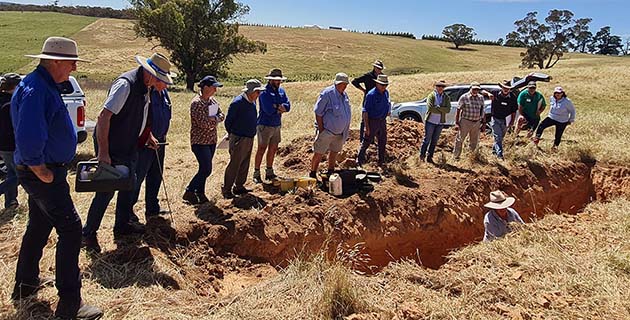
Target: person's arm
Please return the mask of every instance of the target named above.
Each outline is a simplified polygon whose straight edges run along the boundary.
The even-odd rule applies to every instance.
[[[283,114],[285,112],[289,112],[291,108],[291,104],[289,99],[287,95],[286,96],[286,91],[281,88],[280,87],[281,92],[281,96],[282,102],[281,107],[284,108]]]
[[[546,102],[544,96],[541,95],[541,97],[538,103],[537,115],[539,115],[544,111],[546,106]]]
[[[318,129],[318,132],[323,132],[324,128],[323,123],[323,117],[319,115],[316,115],[316,121]]]
[[[458,101],[458,105],[455,118],[455,124],[457,128],[459,128],[461,117],[461,111],[465,103],[464,96],[463,94],[459,99]]]
[[[570,99],[566,98],[567,102],[567,108],[570,114],[569,122],[567,123],[572,124],[575,120],[576,114],[576,110],[574,105]]]
[[[263,91],[259,96],[260,112],[272,115],[274,114],[281,113],[276,107],[273,102],[270,95],[265,91]]]
[[[438,106],[438,108],[441,113],[446,115],[446,114],[450,113],[451,109],[451,103],[450,98],[445,92],[443,95],[442,105]]]
[[[489,215],[487,212],[486,215],[484,218],[484,236],[483,240],[484,242],[488,242],[493,240],[496,238],[493,234],[491,230],[492,228],[492,226],[489,220]]]
[[[427,107],[430,113],[440,113],[439,106],[437,108],[435,105],[436,98],[434,93],[430,93],[427,97]]]
[[[110,123],[113,112],[107,109],[102,109],[102,110],[98,117],[97,121],[96,130],[96,134],[98,149],[97,160],[111,165],[111,159],[109,153],[109,137]]]
[[[238,110],[237,111],[238,106],[234,103],[236,102],[232,102],[229,107],[228,110],[224,123],[227,133],[231,133],[234,122],[238,115],[237,116]]]
[[[45,97],[36,94],[33,89],[29,92],[25,92],[20,98],[17,111],[17,115],[14,122],[15,126],[14,129],[16,145],[19,145],[20,153],[22,157],[23,164],[28,166],[35,175],[44,183],[51,183],[54,178],[53,172],[45,166],[44,151],[46,143],[48,139],[48,124],[45,107]]]
[[[352,80],[351,84],[355,87],[360,90],[365,94],[366,93],[366,89],[365,88],[361,86],[361,84],[365,84],[366,80],[366,79],[368,76],[369,75],[365,74],[361,76]]]

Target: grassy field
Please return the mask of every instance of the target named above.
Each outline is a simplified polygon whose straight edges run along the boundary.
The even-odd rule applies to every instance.
[[[80,259],[85,300],[107,309],[106,319],[196,319],[201,318],[234,319],[254,318],[267,319],[330,318],[330,306],[341,299],[360,312],[373,312],[385,319],[397,316],[402,319],[498,318],[513,311],[488,311],[507,307],[499,303],[535,309],[532,293],[549,294],[549,299],[561,304],[528,316],[532,319],[567,318],[623,318],[628,312],[628,241],[628,202],[620,200],[608,205],[594,204],[587,211],[602,218],[579,225],[584,238],[572,238],[573,233],[557,232],[563,217],[552,217],[540,227],[530,227],[505,241],[470,247],[454,255],[456,269],[434,274],[414,264],[400,262],[373,277],[358,276],[340,265],[319,260],[297,261],[275,277],[240,294],[221,296],[223,300],[197,295],[178,265],[152,247],[153,258],[143,270],[87,257],[82,251]],[[382,58],[392,71],[403,73],[420,71],[424,73],[392,76],[390,90],[393,101],[415,100],[426,96],[437,78],[453,83],[492,82],[529,72],[518,68],[518,50],[495,47],[471,46],[478,51],[453,51],[443,42],[420,41],[329,31],[246,27],[241,30],[250,37],[268,42],[269,52],[265,55],[246,56],[234,62],[234,75],[261,78],[272,67],[280,67],[293,79],[328,77],[337,70],[357,74],[367,71],[373,58]],[[540,84],[538,89],[548,98],[554,86],[562,85],[577,107],[577,122],[568,128],[559,153],[547,154],[553,129],[545,133],[541,152],[530,146],[508,147],[506,167],[514,165],[527,158],[543,162],[589,155],[604,163],[627,164],[630,160],[630,148],[625,147],[630,138],[629,83],[625,80],[630,71],[630,59],[576,55],[570,55],[549,72],[554,78],[553,82]],[[134,37],[128,21],[100,19],[74,35],[81,45],[80,50],[92,63],[79,63],[78,73],[99,81],[82,81],[88,102],[87,117],[95,120],[107,90],[102,81],[135,66],[132,57],[136,54],[150,55],[152,45]],[[196,219],[193,211],[179,200],[197,166],[189,144],[189,104],[194,94],[175,87],[171,95],[174,110],[167,150],[165,178],[178,229]],[[17,313],[8,298],[12,287],[18,247],[27,220],[23,205],[16,217],[0,214],[0,318],[29,319],[29,313]],[[330,84],[330,80],[287,82],[285,87],[294,107],[284,118],[283,143],[312,132],[312,108],[319,91]],[[214,171],[208,182],[207,194],[217,198],[228,156],[226,150],[219,150],[214,159]],[[105,252],[117,249],[111,234],[114,204],[113,200],[102,225],[99,239]],[[55,239],[51,238],[43,257],[41,269],[44,274],[53,275]],[[72,193],[76,207],[84,222],[92,195]],[[219,89],[218,98],[224,112],[240,87],[229,86]],[[348,87],[353,107],[353,128],[358,127],[361,96],[358,90]],[[579,307],[568,309],[556,300],[557,292],[573,292],[583,300],[562,302]],[[54,288],[47,288],[40,295],[39,306],[51,308],[47,303],[56,300]],[[165,277],[175,279],[181,286],[179,291],[166,288],[159,281]],[[92,154],[91,141],[78,147],[84,158]],[[490,159],[489,139],[482,143],[482,153]],[[464,168],[473,165],[465,161],[455,163],[448,157],[449,164]],[[522,272],[522,284],[511,280],[516,272]],[[26,204],[25,194],[21,192],[20,203]],[[144,205],[141,200],[137,207],[140,213]],[[519,260],[519,267],[512,264],[513,258]]]
[[[0,73],[15,72],[33,60],[24,56],[24,54],[38,54],[41,50],[44,40],[51,35],[71,37],[81,29],[97,20],[97,18],[45,12],[0,12],[0,43],[2,43],[2,57],[0,60]]]

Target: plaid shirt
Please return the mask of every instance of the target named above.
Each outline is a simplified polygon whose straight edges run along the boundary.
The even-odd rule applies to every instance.
[[[461,111],[461,118],[471,121],[479,121],[484,113],[484,99],[480,92],[476,97],[472,96],[470,92],[468,92],[461,96],[458,102],[458,107]]]

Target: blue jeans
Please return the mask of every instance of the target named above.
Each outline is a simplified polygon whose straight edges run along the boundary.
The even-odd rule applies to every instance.
[[[0,151],[0,156],[4,161],[7,169],[7,173],[6,178],[0,185],[0,194],[4,194],[5,198],[5,209],[9,207],[14,204],[17,204],[17,200],[18,190],[17,191],[18,181],[17,174],[15,165],[13,157],[14,157],[14,151]]]
[[[507,124],[505,119],[498,119],[493,117],[491,123],[493,134],[494,140],[493,149],[498,158],[504,158],[503,151],[503,140],[505,135],[507,131]]]
[[[50,168],[54,176],[53,182],[44,184],[33,172],[26,170],[17,171],[20,183],[28,195],[29,219],[21,244],[16,273],[16,285],[25,284],[33,286],[37,286],[39,282],[39,263],[53,227],[57,233],[55,277],[57,290],[62,302],[78,307],[80,300],[80,292],[81,284],[79,270],[79,255],[81,240],[81,220],[75,209],[70,193],[69,185],[66,180],[67,174],[67,169],[60,167]]]
[[[212,171],[212,162],[213,158],[216,148],[216,144],[209,145],[205,145],[193,144],[191,147],[199,165],[198,171],[192,179],[185,191],[192,191],[192,192],[205,194],[205,186],[207,178],[209,177]]]
[[[106,210],[115,192],[96,192],[89,209],[85,225],[83,228],[83,236],[90,237],[96,236]],[[127,191],[118,191],[115,213],[115,221],[114,230],[125,227],[128,225],[133,214],[133,201],[134,190]],[[135,181],[136,164],[137,160],[137,154],[132,156],[132,160],[118,163],[112,161],[112,165],[123,164],[128,166],[130,174]]]
[[[427,121],[425,124],[425,134],[423,142],[421,148],[420,153],[420,157],[424,158],[427,153],[428,148],[428,158],[432,158],[442,130],[444,127],[444,125],[438,124],[434,124]]]
[[[142,183],[146,177],[145,192],[145,199],[146,215],[154,215],[159,213],[160,209],[158,197],[160,186],[162,182],[162,171],[165,155],[165,146],[160,146],[156,154],[156,150],[148,148],[143,148],[139,151],[138,160],[136,167],[136,180],[137,178],[132,200],[132,207],[137,203],[139,196]]]

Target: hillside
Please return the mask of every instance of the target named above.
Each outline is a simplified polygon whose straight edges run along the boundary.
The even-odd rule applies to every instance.
[[[277,28],[244,26],[239,30],[251,39],[267,42],[268,52],[264,54],[247,55],[236,57],[230,70],[230,78],[236,82],[253,77],[261,77],[274,67],[282,68],[291,81],[330,79],[337,72],[345,72],[352,76],[359,75],[370,70],[372,61],[377,58],[381,59],[386,63],[388,74],[410,74],[417,73],[513,69],[518,67],[520,60],[519,53],[521,49],[492,46],[470,45],[464,50],[454,50],[449,43],[438,41],[429,41],[327,30]],[[80,44],[80,53],[92,63],[82,65],[80,73],[92,79],[108,81],[123,71],[135,66],[133,56],[137,54],[150,55],[156,44],[135,36],[132,22],[127,20],[107,19],[99,19],[71,36]],[[590,64],[593,59],[603,62],[615,60],[612,58],[578,54],[570,54],[558,66],[585,61]],[[15,47],[13,54],[17,56],[28,50]],[[63,33],[54,29],[46,29],[49,35]],[[16,13],[9,13],[11,17],[20,16]],[[33,65],[20,69],[25,72]],[[80,18],[84,22],[91,18]]]
[[[0,42],[1,46],[0,73],[14,72],[33,60],[24,56],[24,54],[35,54],[40,52],[44,41],[48,37],[53,35],[70,37],[88,25],[97,20],[97,18],[46,12],[45,13],[35,12],[0,12]]]

